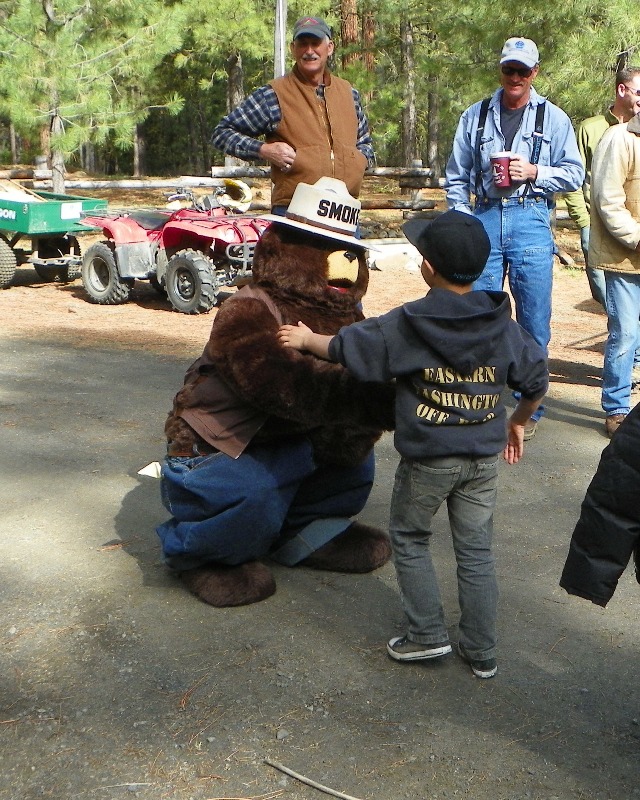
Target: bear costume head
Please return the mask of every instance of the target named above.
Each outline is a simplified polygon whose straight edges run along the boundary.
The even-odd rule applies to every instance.
[[[299,184],[284,216],[266,215],[272,224],[265,232],[257,244],[252,268],[254,285],[278,296],[282,302],[293,307],[309,309],[310,313],[331,319],[329,332],[335,332],[338,319],[342,320],[340,327],[362,317],[360,313],[361,301],[368,287],[369,275],[366,259],[366,244],[356,237],[360,203],[349,195],[343,182],[332,178],[321,178],[315,185]]]

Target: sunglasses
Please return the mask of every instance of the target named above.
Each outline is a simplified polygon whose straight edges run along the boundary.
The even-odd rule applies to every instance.
[[[521,78],[527,78],[531,76],[533,69],[524,67],[520,68],[516,68],[503,65],[502,64],[501,69],[502,74],[508,76],[512,76],[517,73]]]
[[[640,97],[640,89],[636,89],[629,87],[625,85],[625,89],[631,94],[637,97]]]

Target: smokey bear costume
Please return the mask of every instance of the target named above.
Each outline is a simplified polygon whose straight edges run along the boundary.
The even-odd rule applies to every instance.
[[[285,217],[275,217],[255,249],[252,282],[225,300],[217,313],[203,354],[189,369],[164,427],[169,446],[162,471],[162,500],[172,518],[158,527],[166,563],[198,598],[217,607],[249,604],[270,596],[276,590],[272,572],[261,559],[268,558],[280,564],[346,572],[369,572],[391,558],[387,534],[351,519],[365,506],[374,478],[373,446],[383,431],[394,428],[394,388],[389,384],[357,382],[342,366],[279,345],[277,334],[280,324],[302,322],[326,335],[362,318],[361,301],[369,283],[364,243],[354,237],[360,205],[338,180],[323,178],[314,185],[299,184]]]

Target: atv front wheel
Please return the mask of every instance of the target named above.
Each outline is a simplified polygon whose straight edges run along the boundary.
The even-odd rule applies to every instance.
[[[122,279],[119,274],[112,248],[104,241],[93,245],[87,250],[83,259],[82,270],[82,282],[93,303],[115,305],[124,303],[128,300],[133,284],[133,279]]]
[[[4,237],[0,235],[0,288],[8,288],[13,280],[15,273],[17,264],[16,255]]]
[[[201,252],[188,249],[177,253],[168,261],[165,279],[165,285],[168,298],[174,308],[178,311],[188,314],[208,313],[215,304],[219,289],[212,261]]]

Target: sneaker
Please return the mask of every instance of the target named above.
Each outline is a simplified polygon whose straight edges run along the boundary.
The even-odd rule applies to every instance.
[[[401,661],[406,661],[423,660],[437,658],[451,653],[452,647],[448,641],[444,641],[440,643],[431,645],[426,645],[414,642],[406,636],[392,638],[387,644],[387,650],[390,656],[396,660]]]
[[[632,367],[632,374],[631,387],[632,391],[640,391],[640,365]]]
[[[605,422],[606,436],[611,439],[627,415],[623,414],[615,414],[606,417]]]
[[[475,676],[482,679],[488,679],[494,677],[497,672],[497,666],[496,659],[494,658],[482,660],[475,660],[468,656],[461,644],[458,644],[458,653],[465,662],[469,664]]]
[[[534,420],[533,418],[530,418],[524,427],[524,441],[528,441],[532,439],[535,435],[538,424],[538,420]]]

